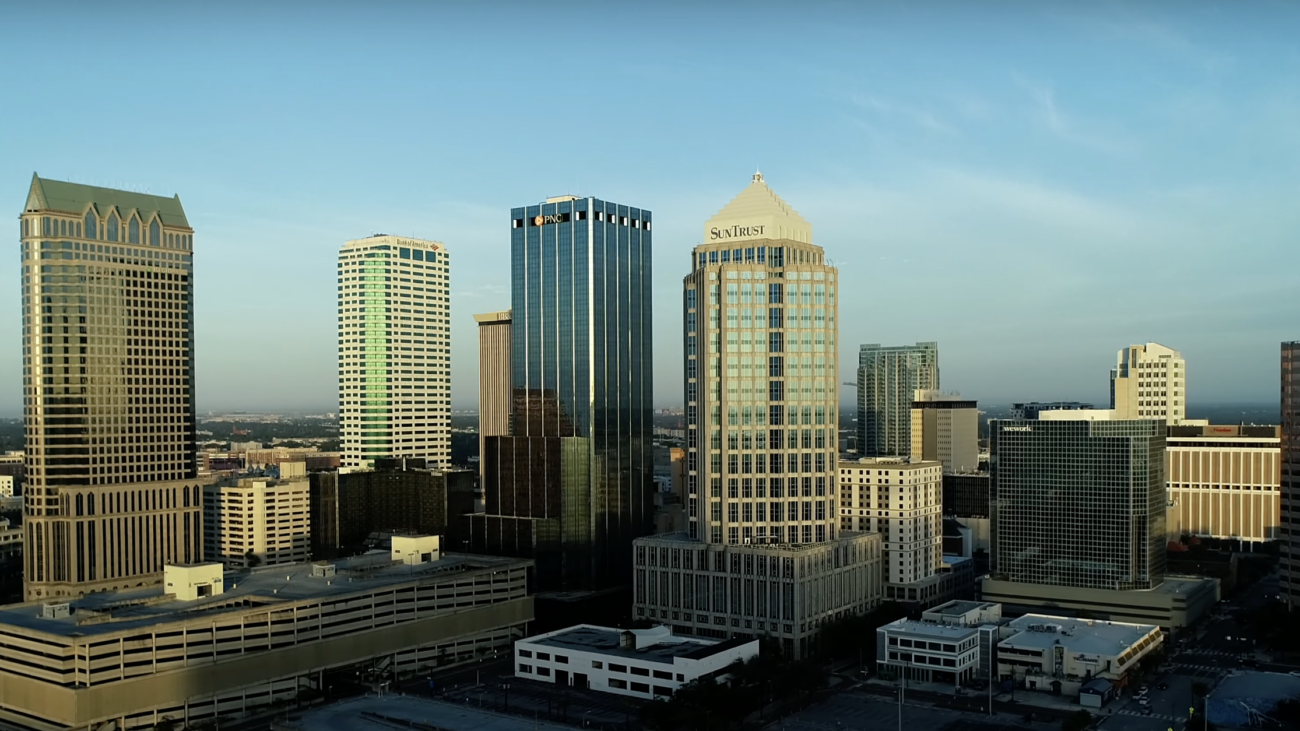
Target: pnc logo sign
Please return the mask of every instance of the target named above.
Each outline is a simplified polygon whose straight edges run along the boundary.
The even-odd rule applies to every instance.
[[[561,214],[543,215],[538,215],[532,219],[533,225],[538,226],[568,222],[571,216],[567,213],[559,213]]]
[[[747,237],[760,236],[764,233],[765,225],[754,225],[750,226],[734,225],[724,228],[712,227],[709,232],[709,239],[713,241]]]

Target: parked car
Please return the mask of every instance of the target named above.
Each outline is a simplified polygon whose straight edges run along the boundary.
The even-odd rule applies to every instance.
[[[1169,689],[1169,685],[1166,683],[1160,683],[1157,687],[1159,688],[1157,689],[1164,691]]]

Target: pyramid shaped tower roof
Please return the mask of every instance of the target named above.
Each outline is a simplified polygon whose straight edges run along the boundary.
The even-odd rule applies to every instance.
[[[707,244],[724,243],[735,240],[783,239],[806,243],[812,243],[812,225],[798,214],[795,210],[768,187],[761,173],[755,173],[747,187],[705,224],[703,242]]]

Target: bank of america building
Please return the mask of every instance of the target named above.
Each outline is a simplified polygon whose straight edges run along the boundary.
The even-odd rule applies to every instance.
[[[759,173],[747,188],[704,226],[704,243],[694,249],[683,289],[685,390],[687,418],[686,493],[688,528],[684,533],[638,539],[636,546],[635,616],[671,625],[679,633],[718,637],[768,635],[781,640],[789,653],[800,657],[811,650],[819,627],[834,618],[867,610],[881,599],[881,542],[878,534],[840,532],[837,501],[837,270],[826,262],[823,250],[812,243],[812,226],[769,188]]]

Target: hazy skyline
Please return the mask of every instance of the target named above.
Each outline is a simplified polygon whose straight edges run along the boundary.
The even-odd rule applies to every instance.
[[[743,189],[758,167],[776,192],[813,225],[814,240],[841,270],[840,381],[854,381],[858,344],[939,341],[943,388],[986,403],[1079,399],[1103,405],[1116,350],[1150,340],[1181,350],[1188,361],[1188,403],[1277,401],[1279,341],[1300,338],[1297,185],[1300,181],[1300,56],[1292,37],[1300,7],[1281,3],[1113,3],[1082,8],[1066,2],[939,3],[567,4],[561,7],[516,4],[190,5],[127,2],[108,15],[78,3],[16,6],[5,11],[17,33],[0,46],[0,77],[10,110],[1,120],[0,172],[15,227],[0,270],[0,417],[21,412],[21,294],[16,220],[32,175],[180,196],[195,233],[198,409],[332,409],[336,399],[336,255],[343,242],[383,231],[441,241],[452,251],[453,409],[474,408],[477,396],[477,342],[473,314],[509,308],[509,209],[566,193],[590,195],[654,211],[656,405],[678,406],[681,398],[681,281],[705,221]]]

